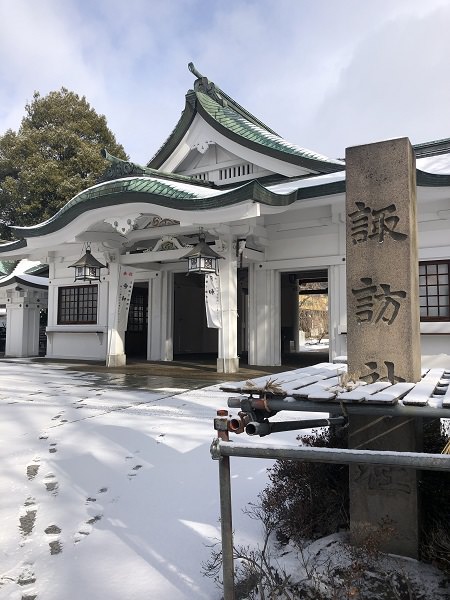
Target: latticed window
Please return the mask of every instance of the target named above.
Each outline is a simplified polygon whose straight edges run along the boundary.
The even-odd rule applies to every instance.
[[[446,321],[450,320],[449,283],[450,265],[450,261],[436,261],[434,262],[421,262],[419,265],[419,284],[420,316],[422,321]]]
[[[141,332],[146,330],[147,324],[147,295],[139,293],[134,293],[132,296],[129,309],[128,322],[127,331]]]
[[[81,286],[60,287],[58,294],[58,324],[97,324],[97,312],[98,286],[89,284],[91,285]]]

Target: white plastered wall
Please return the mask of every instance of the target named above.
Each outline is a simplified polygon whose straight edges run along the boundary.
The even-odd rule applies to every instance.
[[[330,359],[346,353],[346,340],[345,221],[343,217],[343,198],[335,197],[332,204],[313,207],[311,203],[303,208],[300,203],[283,213],[265,217],[265,226],[268,233],[268,244],[265,250],[265,261],[259,264],[255,263],[249,268],[249,363],[260,365],[279,365],[281,361],[280,326],[281,308],[280,273],[287,272],[309,271],[319,269],[328,271],[329,289],[329,319]]]
[[[344,195],[329,198],[329,204],[320,199],[322,205],[314,207],[311,201],[300,203],[283,213],[264,217],[269,242],[265,250],[265,262],[261,264],[260,270],[277,273],[328,268],[329,296],[329,321],[330,359],[346,354],[346,323],[345,228]],[[450,198],[446,189],[440,193],[419,187],[418,199],[419,260],[450,260]],[[281,309],[274,282],[270,284],[262,283],[260,275],[250,277],[250,295],[253,285],[255,290],[260,289],[250,299],[250,312],[255,311],[250,318],[250,357],[255,357],[255,364],[279,364],[275,347],[280,333],[273,331],[275,320]],[[450,355],[450,321],[434,323],[421,322],[421,355]],[[258,320],[264,319],[268,313],[273,324],[265,323],[263,327],[265,333],[262,339]],[[272,308],[268,309],[268,294],[272,299]],[[275,286],[271,291],[267,285]]]
[[[58,325],[58,287],[78,285],[74,283],[73,272],[67,268],[80,257],[76,256],[58,258],[49,264],[48,314],[47,335],[47,357],[58,359],[76,359],[102,361],[106,359],[108,340],[108,324],[107,320],[109,287],[109,274],[101,275],[101,282],[92,285],[98,285],[98,304],[97,323],[92,325]]]
[[[446,197],[447,191],[443,191],[443,196],[436,199],[429,198],[419,203],[418,225],[419,233],[419,260],[423,261],[444,260],[450,259],[450,197]],[[432,356],[445,355],[450,356],[450,321],[442,322],[421,322],[421,352],[423,356]]]
[[[329,315],[330,359],[346,353],[345,217],[344,212],[344,194],[298,202],[282,213],[262,216],[259,224],[267,233],[267,242],[261,263],[249,263],[249,360],[252,364],[275,365],[280,363],[280,273],[300,270],[327,269],[329,277]],[[50,266],[48,342],[47,356],[53,358],[105,360],[107,349],[108,305],[110,278],[108,273],[103,274],[99,289],[98,323],[91,326],[58,326],[57,321],[57,307],[58,287],[62,285],[74,285],[72,272],[67,268],[79,255],[56,259]],[[446,190],[439,195],[434,191],[419,189],[418,195],[419,245],[419,260],[438,260],[450,258],[450,199]],[[173,360],[173,273],[163,270],[157,275],[149,275],[149,302],[159,310],[150,311],[148,360]],[[421,323],[422,340],[422,355],[450,354],[450,322]]]

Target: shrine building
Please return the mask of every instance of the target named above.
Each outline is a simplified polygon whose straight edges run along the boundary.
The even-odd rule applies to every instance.
[[[187,93],[181,117],[169,137],[145,167],[104,154],[110,165],[101,181],[76,195],[50,219],[30,227],[12,227],[16,241],[0,245],[0,267],[8,261],[20,261],[16,269],[0,278],[0,303],[7,307],[5,357],[37,356],[42,339],[42,315],[46,313],[44,356],[50,359],[103,361],[108,366],[122,366],[129,357],[152,361],[174,361],[174,356],[215,355],[219,372],[236,372],[242,357],[251,365],[281,365],[284,353],[299,350],[301,331],[299,297],[311,289],[327,295],[327,333],[330,361],[346,354],[346,268],[345,161],[329,158],[285,140],[189,64],[196,81]],[[450,139],[415,145],[420,273],[421,353],[427,356],[449,354],[450,336],[449,268],[450,262]],[[385,236],[402,235],[393,203],[387,203],[382,212],[371,210],[362,197],[352,218],[352,237],[355,244],[372,235],[382,243]],[[208,327],[205,308],[205,276],[193,273],[186,276],[189,267],[188,252],[194,255],[199,245],[211,252],[209,266],[218,259],[218,276],[210,293],[216,293],[216,327]],[[379,318],[389,319],[396,302],[386,296],[378,300]]]

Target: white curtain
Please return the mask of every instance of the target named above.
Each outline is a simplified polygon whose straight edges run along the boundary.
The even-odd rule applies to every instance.
[[[205,274],[205,301],[207,324],[207,328],[221,328],[222,326],[221,304],[220,287],[220,280],[218,275],[212,274]]]

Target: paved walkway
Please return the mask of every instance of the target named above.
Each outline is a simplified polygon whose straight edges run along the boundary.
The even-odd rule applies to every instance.
[[[126,366],[110,368],[101,363],[82,361],[53,360],[42,357],[23,360],[39,364],[55,364],[63,366],[69,370],[104,374],[105,378],[123,376],[125,384],[134,385],[139,380],[141,386],[151,388],[159,382],[164,383],[170,387],[170,382],[189,389],[193,389],[228,381],[242,381],[266,375],[274,374],[309,365],[328,361],[328,352],[309,352],[285,355],[281,366],[261,366],[249,365],[242,361],[238,372],[234,373],[217,373],[215,359],[201,357],[169,362],[160,362],[128,359]]]

